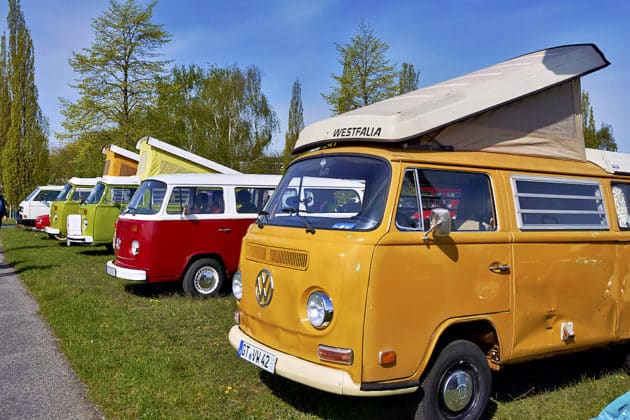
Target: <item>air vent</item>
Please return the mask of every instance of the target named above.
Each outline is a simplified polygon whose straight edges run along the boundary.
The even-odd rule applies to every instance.
[[[245,258],[256,261],[266,263],[272,265],[281,266],[301,270],[306,270],[308,266],[308,253],[301,251],[296,251],[277,248],[269,248],[257,245],[248,244],[245,250]]]

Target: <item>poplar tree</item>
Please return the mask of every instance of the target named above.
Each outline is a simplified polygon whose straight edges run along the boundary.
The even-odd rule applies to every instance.
[[[3,151],[7,141],[10,124],[11,100],[9,92],[9,77],[6,46],[6,37],[4,33],[0,38],[0,182],[3,182],[2,167],[2,151]]]
[[[599,130],[596,127],[595,118],[593,108],[590,103],[589,93],[585,91],[582,91],[581,99],[582,113],[582,121],[585,145],[585,147],[590,148],[611,151],[617,151],[618,147],[614,138],[612,128],[610,125],[602,123]]]
[[[85,48],[80,52],[73,52],[69,62],[74,71],[79,75],[72,87],[78,90],[79,98],[75,103],[61,97],[62,114],[66,118],[62,124],[66,132],[57,134],[62,139],[76,139],[89,133],[107,131],[114,135],[116,144],[129,149],[133,148],[138,138],[145,134],[137,124],[144,109],[153,105],[157,80],[163,75],[165,65],[169,62],[160,59],[159,49],[170,41],[170,35],[163,29],[163,25],[152,23],[155,0],[143,7],[133,0],[125,0],[121,2],[110,0],[108,10],[91,22],[95,33],[95,39],[90,48]]]
[[[337,85],[333,87],[331,94],[321,94],[331,107],[331,111],[335,114],[342,113],[386,99],[396,94],[395,78],[396,74],[394,67],[386,57],[389,46],[375,36],[372,27],[363,20],[359,27],[359,33],[351,38],[351,42],[344,45],[335,45],[340,55],[338,61],[342,66],[342,75],[331,74]]]
[[[401,69],[399,73],[399,77],[397,93],[400,94],[404,94],[418,89],[419,78],[420,74],[419,71],[416,71],[414,65],[406,62],[402,64]]]
[[[303,108],[301,97],[301,84],[299,80],[296,80],[293,85],[289,112],[288,117],[288,127],[285,136],[285,146],[283,156],[283,168],[286,169],[292,158],[292,151],[298,138],[299,134],[304,127]]]
[[[26,26],[19,0],[9,0],[9,10],[7,19],[9,35],[8,65],[6,69],[8,77],[8,90],[10,98],[10,124],[2,154],[3,182],[7,199],[13,206],[21,200],[37,185],[47,179],[48,173],[48,156],[47,121],[43,116],[38,104],[38,94],[35,82],[34,48],[29,31]]]

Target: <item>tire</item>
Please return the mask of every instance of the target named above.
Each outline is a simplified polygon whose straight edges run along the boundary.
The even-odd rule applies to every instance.
[[[490,395],[492,379],[490,369],[486,359],[480,348],[471,342],[463,340],[459,340],[449,343],[439,354],[422,383],[418,392],[413,395],[411,407],[414,419],[479,419],[484,412]]]
[[[189,266],[184,276],[182,286],[185,293],[194,297],[204,297],[204,298],[216,296],[219,292],[224,284],[226,275],[222,266],[216,259],[204,258],[195,261]]]

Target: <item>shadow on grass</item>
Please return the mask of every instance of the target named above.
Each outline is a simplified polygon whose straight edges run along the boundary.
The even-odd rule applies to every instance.
[[[162,283],[129,283],[124,286],[125,291],[137,296],[149,298],[155,298],[165,296],[173,296],[171,295],[183,296],[184,293],[179,282],[164,282]]]
[[[87,249],[83,251],[78,252],[78,254],[82,255],[91,256],[101,256],[112,255],[113,257],[113,253],[105,248],[90,248],[92,249]]]
[[[490,400],[482,418],[488,420],[496,414],[499,404],[507,403],[542,393],[567,387],[585,379],[598,379],[622,370],[628,348],[623,346],[598,349],[505,367],[502,371],[493,373],[493,386]],[[313,415],[332,419],[353,418],[383,419],[396,418],[400,419],[409,418],[409,396],[405,395],[390,397],[382,397],[368,398],[339,396],[310,388],[280,377],[261,371],[260,378],[273,393],[300,411]]]
[[[590,379],[595,380],[614,373],[623,370],[624,361],[628,350],[628,346],[615,346],[607,348],[601,348],[573,354],[559,356],[547,359],[508,366],[501,371],[494,374],[492,398],[499,402],[509,402],[572,385],[584,379]]]
[[[401,396],[366,398],[342,396],[328,393],[304,386],[281,377],[261,371],[260,378],[274,394],[300,411],[319,417],[331,419],[404,419],[410,417],[407,407],[407,396]]]

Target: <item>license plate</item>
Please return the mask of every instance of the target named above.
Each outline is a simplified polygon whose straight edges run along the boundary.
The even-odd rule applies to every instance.
[[[106,266],[106,273],[111,276],[116,277],[116,269],[114,267]]]
[[[241,340],[238,352],[238,356],[266,371],[274,374],[276,361],[276,356],[269,353],[242,340]]]

